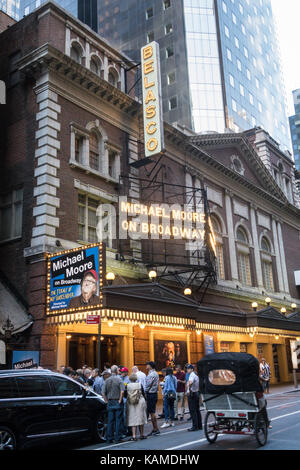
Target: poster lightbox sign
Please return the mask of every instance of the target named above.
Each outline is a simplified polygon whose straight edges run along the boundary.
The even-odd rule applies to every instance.
[[[294,369],[296,370],[300,368],[300,341],[290,341],[291,351],[292,358],[293,368]]]
[[[300,270],[296,271],[294,271],[295,281],[295,285],[299,287],[300,285]]]
[[[98,310],[102,308],[103,304],[103,297],[102,293],[103,283],[103,274],[102,243],[85,246],[53,254],[47,256],[47,314],[57,314]]]
[[[148,44],[141,49],[142,86],[143,94],[143,108],[144,130],[145,156],[150,157],[160,153],[164,148],[163,116],[162,111],[162,102],[161,81],[159,44],[155,41]]]

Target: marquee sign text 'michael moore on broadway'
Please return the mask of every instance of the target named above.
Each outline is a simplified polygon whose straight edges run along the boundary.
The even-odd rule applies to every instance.
[[[128,202],[127,197],[119,197],[118,215],[116,206],[112,204],[99,204],[97,211],[98,222],[97,229],[98,239],[103,241],[106,235],[113,239],[117,237],[117,226],[119,239],[126,239],[130,238],[135,239],[162,239],[195,240],[203,241],[205,237],[205,229],[206,219],[209,225],[210,232],[213,237],[213,231],[210,220],[204,212],[202,203],[198,204],[197,209],[189,205],[171,204],[143,204],[139,202]],[[108,226],[109,230],[105,230],[105,226]]]

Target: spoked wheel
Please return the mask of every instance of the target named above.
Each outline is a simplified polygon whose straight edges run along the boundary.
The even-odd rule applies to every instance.
[[[0,450],[15,450],[16,448],[16,439],[13,432],[8,428],[1,426],[0,427]]]
[[[95,421],[93,435],[93,440],[97,442],[102,442],[106,440],[106,429],[107,427],[106,416],[103,414],[99,415]]]
[[[214,412],[209,412],[206,414],[204,428],[205,435],[209,443],[214,443],[217,439],[218,435],[215,431],[215,430],[217,423],[216,417]]]
[[[255,435],[257,441],[260,446],[264,446],[266,444],[268,435],[268,425],[265,420],[263,416],[259,413],[257,413],[255,417],[254,425]]]

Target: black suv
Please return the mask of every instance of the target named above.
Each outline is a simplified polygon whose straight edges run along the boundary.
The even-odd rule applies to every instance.
[[[91,391],[72,379],[64,375],[46,370],[29,370],[16,370],[0,371],[0,450],[18,449],[38,440],[45,439],[87,435],[99,442],[105,439],[106,405],[101,396]]]

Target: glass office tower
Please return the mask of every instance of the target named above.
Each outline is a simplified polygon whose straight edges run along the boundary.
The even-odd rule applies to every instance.
[[[16,20],[19,20],[20,14],[20,1],[22,0],[0,0],[0,10],[5,12],[6,14],[10,16]]]
[[[300,89],[296,89],[298,90],[293,91],[293,98],[294,104],[295,114],[289,118],[293,150],[295,162],[296,170],[300,173]]]
[[[55,0],[56,3],[96,31],[97,31],[97,0]],[[20,19],[25,15],[27,15],[44,3],[48,0],[21,0],[20,15]]]
[[[139,60],[139,49],[148,42],[155,40],[160,44],[162,67],[162,85],[165,120],[172,123],[177,122],[191,127],[197,132],[217,131],[222,133],[226,129],[237,131],[244,130],[257,126],[263,127],[284,148],[290,148],[290,138],[284,89],[274,21],[270,0],[98,0],[98,33],[135,60]]]

